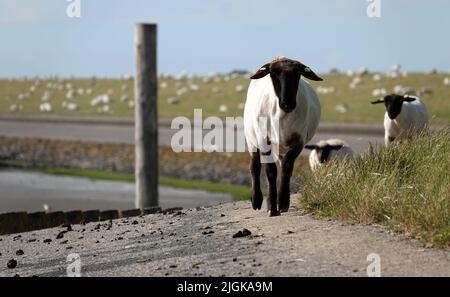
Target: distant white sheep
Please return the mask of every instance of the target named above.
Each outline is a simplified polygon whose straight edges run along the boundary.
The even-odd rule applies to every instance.
[[[125,102],[129,100],[129,96],[127,94],[123,94],[120,98],[121,103],[122,102]]]
[[[180,97],[189,91],[188,90],[186,87],[182,87],[182,88],[177,90],[176,93],[177,96]]]
[[[179,103],[179,102],[178,98],[174,97],[171,97],[167,99],[167,103],[171,105],[174,105]]]
[[[379,74],[374,74],[373,76],[373,80],[376,81],[380,81],[381,79],[381,75]]]
[[[189,87],[191,91],[197,91],[201,88],[196,84],[191,84]]]
[[[51,112],[52,110],[52,105],[50,103],[46,102],[41,104],[40,103],[39,110],[42,112]]]
[[[91,100],[90,105],[94,107],[101,104],[110,104],[112,100],[111,99],[110,95],[106,94],[101,94],[103,95],[100,95]]]
[[[362,83],[364,81],[360,78],[362,77],[354,77],[352,80],[352,81],[349,86],[351,89],[355,89],[358,85]]]
[[[387,93],[387,92],[385,88],[377,88],[379,89],[374,89],[372,92],[372,96],[375,97],[385,96]]]
[[[335,92],[335,88],[334,87],[330,87],[318,86],[316,90],[317,93],[320,94],[330,94]]]
[[[41,100],[45,102],[50,100],[51,98],[51,93],[49,91],[45,91],[41,99]]]
[[[221,113],[225,113],[228,112],[228,108],[227,105],[222,104],[222,105],[219,106],[219,110]]]
[[[348,111],[349,107],[348,105],[344,103],[345,104],[339,104],[335,106],[335,110],[339,113],[346,113]]]
[[[21,104],[12,104],[10,107],[10,111],[12,112],[16,112],[21,110],[23,109],[23,105]]]
[[[393,91],[395,94],[404,95],[415,95],[416,91],[411,87],[404,86],[400,85],[396,85],[393,89]]]
[[[388,145],[396,139],[404,135],[408,136],[414,133],[427,128],[429,122],[427,109],[424,103],[417,97],[409,95],[402,95],[392,94],[376,100],[371,101],[372,104],[377,104],[384,103],[386,110],[384,119],[385,137],[385,144]]]
[[[66,94],[65,98],[69,100],[73,99],[75,96],[75,91],[73,89],[69,89]]]
[[[244,92],[245,90],[244,86],[240,84],[241,85],[237,85],[235,88],[235,91],[239,93]]]
[[[66,109],[70,111],[77,111],[79,108],[78,104],[74,103],[75,102],[71,102],[66,105]]]
[[[311,150],[309,157],[309,164],[312,171],[316,170],[320,166],[332,160],[350,159],[353,158],[354,154],[353,150],[350,147],[345,141],[338,139],[329,139],[320,141],[316,144],[306,145],[305,148]]]

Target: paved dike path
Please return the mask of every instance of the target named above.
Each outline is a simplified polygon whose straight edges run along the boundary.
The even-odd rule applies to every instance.
[[[81,276],[367,276],[366,270],[370,263],[366,257],[373,252],[380,256],[381,276],[450,276],[450,252],[425,248],[422,243],[390,232],[379,226],[345,225],[340,222],[316,219],[302,211],[297,205],[298,196],[292,196],[293,205],[288,213],[271,219],[264,211],[253,211],[249,202],[229,203],[211,207],[184,210],[167,214],[159,214],[81,225],[75,225],[19,234],[0,236],[0,276],[66,276],[68,254],[77,253],[81,258]],[[245,228],[251,231],[250,235],[234,238],[235,234]],[[7,268],[8,262],[13,266],[12,259],[18,262],[16,268]]]

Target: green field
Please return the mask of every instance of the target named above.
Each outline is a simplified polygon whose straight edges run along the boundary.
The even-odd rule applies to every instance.
[[[52,110],[49,114],[74,115],[124,116],[128,117],[133,115],[134,109],[120,99],[125,93],[129,98],[133,98],[133,81],[122,79],[98,79],[94,82],[90,79],[41,79],[37,85],[37,78],[30,78],[26,80],[18,80],[0,79],[0,114],[46,114],[39,111],[39,106],[42,102],[41,98],[46,90],[50,90]],[[431,88],[434,93],[421,95],[422,99],[428,107],[432,124],[446,124],[450,122],[450,86],[444,85],[444,79],[450,75],[442,73],[434,74],[425,74],[411,73],[407,77],[389,78],[383,75],[380,81],[373,81],[373,74],[368,74],[362,77],[363,82],[354,89],[349,88],[352,78],[344,74],[333,74],[323,75],[324,81],[311,83],[315,87],[335,87],[335,92],[328,94],[319,94],[323,109],[322,121],[345,122],[382,122],[384,110],[382,106],[373,106],[368,103],[372,98],[372,91],[377,88],[385,88],[388,93],[393,92],[394,86],[400,85],[418,90],[424,87]],[[167,118],[177,116],[183,116],[192,117],[194,108],[202,108],[204,116],[242,116],[242,103],[244,103],[249,80],[242,76],[227,76],[227,82],[222,74],[211,82],[205,83],[201,77],[187,78],[176,80],[172,78],[159,78],[159,84],[167,84],[166,88],[159,88],[159,118]],[[90,103],[93,97],[110,92],[112,101],[109,105],[110,112],[98,112],[100,106],[92,107]],[[81,87],[85,92],[89,87],[93,93],[77,95],[72,99],[65,99],[68,89],[66,83],[72,84],[71,88],[76,91]],[[63,101],[67,103],[74,102],[80,107],[77,111],[71,111],[62,107]],[[336,111],[336,105],[345,104],[348,108],[347,112],[341,113]],[[173,105],[167,102],[170,97],[177,97],[178,103]],[[22,109],[12,112],[11,105],[22,106]],[[185,88],[189,90],[183,94],[177,96],[177,91]],[[219,111],[220,105],[226,105],[227,109],[224,113]],[[194,91],[189,87],[194,84],[200,89]],[[242,85],[243,91],[237,92],[236,87]],[[26,98],[18,99],[19,94],[23,94]],[[48,89],[49,82],[52,86]],[[33,85],[35,90],[31,91]]]

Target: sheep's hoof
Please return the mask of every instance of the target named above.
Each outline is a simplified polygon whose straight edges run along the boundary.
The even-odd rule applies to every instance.
[[[283,213],[283,212],[287,212],[290,206],[290,202],[288,198],[286,201],[280,201],[279,206],[278,204],[279,211]]]
[[[269,216],[270,217],[279,216],[280,214],[280,212],[278,211],[274,211],[270,210],[269,212],[268,210]]]

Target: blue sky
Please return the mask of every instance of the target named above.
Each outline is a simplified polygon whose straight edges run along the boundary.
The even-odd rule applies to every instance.
[[[81,19],[67,18],[66,8],[69,3],[65,0],[0,0],[0,76],[44,75],[57,74],[64,76],[117,76],[134,72],[133,22],[155,22],[159,24],[158,66],[159,72],[176,74],[184,70],[189,73],[204,74],[212,72],[225,72],[234,69],[255,69],[272,57],[281,54],[298,59],[319,72],[335,67],[346,70],[365,66],[373,70],[385,70],[395,63],[400,63],[405,70],[420,71],[435,68],[446,71],[450,70],[450,34],[450,0],[381,0],[381,18],[370,18],[366,16],[367,0],[163,0],[81,0]]]

